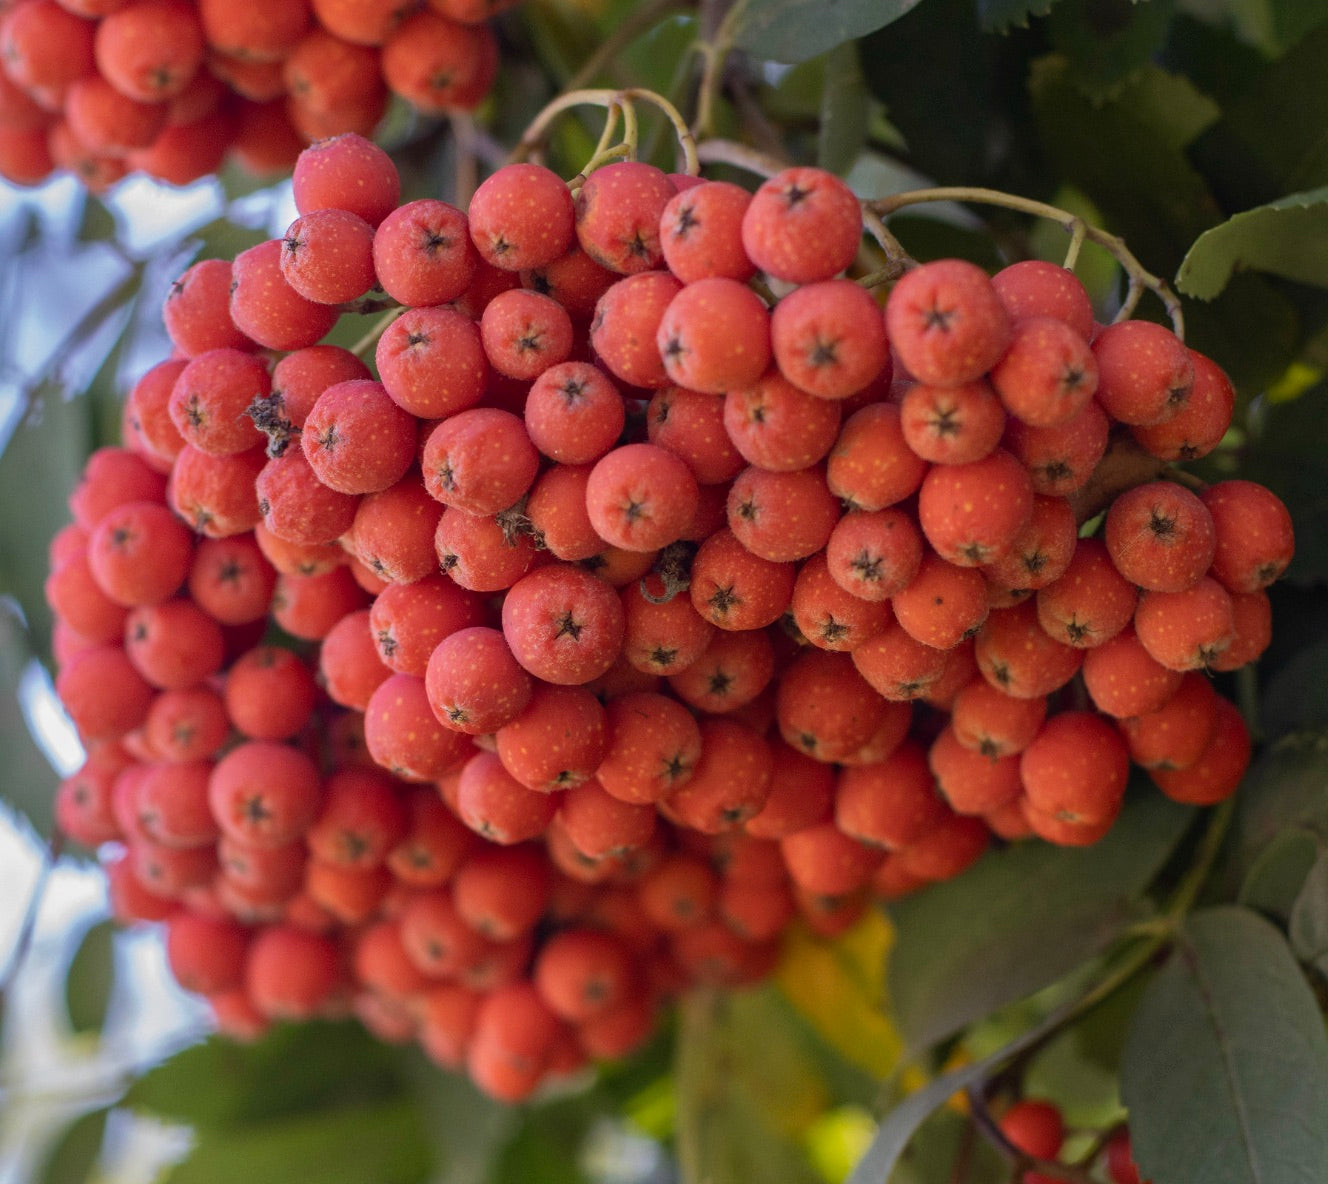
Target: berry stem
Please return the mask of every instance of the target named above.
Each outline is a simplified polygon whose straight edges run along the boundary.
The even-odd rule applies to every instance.
[[[694,47],[702,62],[702,71],[697,93],[697,105],[694,126],[697,137],[708,137],[714,130],[716,105],[723,81],[724,67],[733,48],[736,28],[747,7],[747,0],[736,0],[725,13],[713,35],[697,42]]]
[[[1193,861],[1178,886],[1164,914],[1175,929],[1195,903],[1215,863],[1234,815],[1235,797],[1229,797],[1213,810]]]
[[[863,204],[864,226],[884,252],[886,259],[884,266],[858,279],[859,285],[869,288],[885,283],[892,283],[911,267],[916,265],[897,238],[888,230],[883,220],[867,202]]]
[[[788,166],[788,162],[738,142],[724,139],[706,139],[697,144],[697,155],[700,162],[726,164],[765,178],[773,177]]]
[[[479,183],[479,156],[475,121],[469,113],[454,112],[448,117],[455,145],[457,159],[454,174],[454,203],[463,209],[467,207],[473,194]]]
[[[630,87],[619,89],[580,89],[563,94],[545,106],[524,131],[511,156],[513,162],[523,161],[542,142],[554,120],[564,112],[578,106],[591,105],[609,108],[620,106],[623,112],[625,141],[635,146],[635,114],[627,112],[632,100],[644,100],[658,107],[673,126],[683,157],[683,170],[690,175],[699,175],[699,163],[695,138],[675,106],[665,97],[649,89]]]
[[[884,218],[907,206],[940,201],[952,201],[993,205],[1014,210],[1057,223],[1072,237],[1067,259],[1072,263],[1077,256],[1077,242],[1090,241],[1104,248],[1116,259],[1128,276],[1127,291],[1121,307],[1114,319],[1120,321],[1130,318],[1144,290],[1153,292],[1164,305],[1178,338],[1184,339],[1184,319],[1180,301],[1165,281],[1147,271],[1119,237],[1091,225],[1075,214],[1039,201],[980,187],[937,187],[902,192],[872,202],[872,208]]]
[[[398,306],[387,310],[353,346],[350,352],[361,358],[365,357],[370,349],[374,347],[381,336],[392,323],[406,310],[404,306]]]

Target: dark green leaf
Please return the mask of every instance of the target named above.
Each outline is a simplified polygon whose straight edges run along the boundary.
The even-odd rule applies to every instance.
[[[931,1184],[952,1179],[955,1165],[966,1142],[970,1145],[967,1169],[963,1177],[964,1184],[1008,1184],[1009,1168],[991,1145],[971,1127],[970,1119],[951,1110],[942,1109],[933,1114],[921,1127],[903,1154],[889,1184]]]
[[[1226,103],[1223,118],[1195,146],[1195,160],[1211,179],[1228,209],[1249,209],[1277,199],[1288,193],[1328,186],[1328,143],[1322,133],[1328,120],[1328,24],[1307,36],[1282,57],[1268,64],[1256,81]]]
[[[419,1106],[436,1156],[445,1172],[446,1184],[494,1184],[491,1178],[494,1163],[498,1153],[520,1123],[524,1113],[519,1109],[496,1102],[481,1093],[464,1074],[443,1072],[417,1049],[404,1050],[401,1062],[412,1095]]]
[[[1277,835],[1255,859],[1240,886],[1238,903],[1267,915],[1284,924],[1290,916],[1306,879],[1319,856],[1321,841],[1312,832],[1292,827]]]
[[[78,228],[77,237],[80,242],[111,241],[115,240],[119,230],[116,216],[99,197],[89,194],[85,197],[83,212]]]
[[[1328,1037],[1314,997],[1278,929],[1252,911],[1230,906],[1193,914],[1183,926],[1171,958],[1151,984],[1132,1023],[1121,1068],[1122,1098],[1128,1107],[1134,1152],[1142,1176],[1172,1184],[1321,1184],[1328,1169]]]
[[[1320,0],[1265,0],[1261,6],[1267,13],[1267,35],[1266,46],[1273,55],[1280,54],[1313,29],[1324,22],[1327,14]]]
[[[3,774],[0,778],[0,798],[20,811],[40,835],[49,835],[53,822],[52,808],[57,775],[44,754],[34,741],[20,707],[19,688],[25,667],[32,658],[32,642],[8,605],[0,602],[0,750],[4,755]]]
[[[889,118],[907,142],[906,162],[939,184],[988,183],[1002,178],[993,167],[992,144],[1003,140],[1017,149],[1029,140],[1023,123],[1027,103],[1024,62],[1021,55],[1025,33],[997,39],[985,34],[975,19],[971,0],[926,0],[897,22],[865,39],[860,48],[862,66],[870,91],[885,104]]]
[[[1307,732],[1283,737],[1255,761],[1240,790],[1228,845],[1229,852],[1225,876],[1230,891],[1240,884],[1266,847],[1281,833],[1294,827],[1311,833],[1322,842],[1328,842],[1328,732]]]
[[[1133,74],[1152,62],[1165,42],[1175,7],[1175,0],[1148,0],[1139,4],[1128,0],[1061,0],[1050,13],[1048,31],[1052,45],[1067,56],[1072,65],[1076,84],[1088,94],[1104,98]]]
[[[1328,976],[1328,853],[1319,857],[1305,879],[1290,915],[1289,935],[1292,947],[1298,959],[1312,966],[1323,976]]]
[[[536,1179],[542,1184],[589,1184],[580,1162],[582,1146],[590,1121],[586,1115],[570,1123],[563,1107],[537,1109],[525,1115],[514,1137],[500,1150],[491,1169],[490,1184],[525,1184]]]
[[[47,1152],[37,1177],[38,1184],[83,1184],[92,1179],[93,1171],[100,1157],[109,1109],[100,1108],[75,1118],[56,1138]]]
[[[1080,1054],[1100,1067],[1115,1078],[1118,1073],[1126,1030],[1149,980],[1143,975],[1136,975],[1104,1001],[1075,1023],[1069,1034]]]
[[[1296,529],[1296,552],[1285,578],[1294,582],[1321,583],[1328,578],[1328,532],[1321,527],[1328,518],[1328,450],[1324,446],[1324,425],[1328,418],[1328,384],[1321,384],[1289,403],[1260,403],[1250,425],[1252,440],[1239,476],[1266,485],[1286,503]]]
[[[1224,368],[1239,391],[1253,394],[1279,379],[1300,343],[1302,331],[1297,309],[1273,282],[1253,273],[1234,276],[1220,297],[1210,303],[1184,300],[1188,344],[1206,354]]]
[[[828,55],[825,73],[825,83],[821,98],[818,161],[820,167],[839,174],[846,173],[852,166],[866,142],[870,117],[870,98],[865,85],[855,44],[845,44],[836,48]]]
[[[921,262],[945,258],[964,258],[990,271],[999,270],[1003,263],[999,250],[991,235],[984,230],[966,227],[936,218],[900,213],[889,220],[891,229],[905,246],[911,256]]]
[[[1176,277],[1177,286],[1188,295],[1209,301],[1223,290],[1234,272],[1248,270],[1267,272],[1292,280],[1328,288],[1328,187],[1293,195],[1237,215],[1201,235],[1186,256]]]
[[[47,572],[47,543],[70,519],[66,500],[78,477],[92,443],[91,426],[87,407],[77,400],[66,400],[54,386],[44,386],[34,397],[32,414],[19,425],[0,458],[0,505],[23,508],[23,513],[11,512],[0,517],[0,592],[12,595],[22,607],[30,634],[39,653],[48,650],[51,616],[42,591]]]
[[[985,30],[1004,33],[1014,26],[1027,27],[1030,17],[1042,17],[1049,13],[1058,0],[978,0],[978,8],[982,24]]]
[[[433,1160],[419,1110],[409,1098],[396,1098],[360,1106],[331,1108],[272,1120],[234,1130],[203,1129],[186,1159],[166,1173],[165,1184],[327,1184],[424,1184],[429,1179]],[[342,1072],[354,1072],[353,1063],[345,1064]]]
[[[1133,251],[1153,272],[1165,274],[1175,267],[1196,237],[1222,217],[1205,181],[1186,159],[1171,109],[1183,84],[1147,73],[1119,91],[1109,102],[1094,103],[1078,89],[1071,64],[1060,54],[1035,61],[1031,81],[1034,108],[1045,147],[1062,177],[1082,190],[1102,212],[1112,229],[1124,237]]]
[[[787,63],[803,61],[841,44],[867,35],[898,19],[916,5],[920,0],[840,0],[829,6],[821,0],[749,0],[734,35],[737,46],[760,58]]]
[[[232,259],[241,252],[264,241],[270,237],[264,230],[244,226],[225,217],[220,217],[195,230],[190,237],[198,244],[197,259],[210,258]]]
[[[1173,21],[1171,38],[1163,57],[1163,64],[1169,69],[1187,78],[1202,92],[1212,97],[1222,108],[1253,84],[1267,65],[1267,58],[1251,45],[1240,39],[1237,30],[1229,26],[1216,24],[1182,12]]]
[[[741,993],[695,993],[682,1004],[677,1060],[678,1134],[683,1179],[691,1184],[749,1184],[754,1181],[778,1181],[782,1184],[813,1184],[819,1178],[811,1167],[799,1138],[829,1100],[803,1030],[789,1023],[787,1008],[768,989]]]
[[[114,986],[115,976],[114,924],[109,921],[101,921],[89,927],[83,935],[71,961],[65,980],[66,1009],[73,1032],[99,1032],[103,1026]]]
[[[987,856],[962,876],[893,905],[898,937],[889,962],[890,991],[897,1020],[908,1046],[919,1051],[968,1023],[1051,983],[1102,949],[1140,912],[1139,897],[1161,867],[1188,825],[1193,813],[1154,793],[1132,802],[1103,841],[1082,850],[1039,843],[1020,844]]]
[[[1277,670],[1262,689],[1260,697],[1260,719],[1265,730],[1274,737],[1293,730],[1328,727],[1328,681],[1321,676],[1328,667],[1328,637],[1307,644]]]
[[[359,1024],[310,1024],[280,1025],[255,1044],[241,1045],[216,1037],[184,1050],[137,1079],[126,1094],[125,1103],[168,1120],[176,1120],[203,1129],[228,1130],[303,1111],[382,1099],[400,1091],[399,1053],[369,1036]]]

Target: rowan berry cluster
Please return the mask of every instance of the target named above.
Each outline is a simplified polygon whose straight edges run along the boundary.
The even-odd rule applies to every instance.
[[[499,49],[486,21],[515,0],[176,0],[18,0],[0,6],[0,176],[19,184],[36,184],[56,170],[69,171],[98,193],[135,171],[181,186],[219,170],[228,158],[253,173],[287,172],[306,143],[342,133],[372,134],[393,95],[429,116],[473,109],[485,97],[495,77]]]
[[[386,1039],[413,1039],[499,1097],[523,1097],[545,1077],[644,1040],[660,1003],[690,983],[744,984],[768,974],[790,922],[837,933],[869,904],[963,872],[996,836],[1088,844],[1106,832],[1119,809],[1131,758],[1174,798],[1207,803],[1233,792],[1249,753],[1246,729],[1204,675],[1252,660],[1268,641],[1268,585],[1292,555],[1287,512],[1261,487],[1230,481],[1197,495],[1170,480],[1145,483],[1114,501],[1101,537],[1080,538],[1071,494],[1087,486],[1117,425],[1162,460],[1202,455],[1227,429],[1233,392],[1219,370],[1152,323],[1096,327],[1083,288],[1062,268],[1017,263],[994,277],[956,260],[908,270],[885,304],[847,278],[864,229],[858,200],[830,173],[795,167],[750,192],[625,161],[593,171],[576,191],[538,164],[511,164],[482,183],[466,212],[434,199],[402,204],[390,157],[347,135],[306,149],[293,174],[298,217],[283,238],[187,270],[163,306],[176,355],[147,372],[126,400],[123,447],[95,453],[70,503],[75,522],[54,541],[48,596],[57,614],[58,690],[90,751],[85,768],[60,788],[58,818],[69,835],[102,848],[118,915],[167,922],[170,961],[183,984],[208,996],[227,1030],[350,1007]],[[374,286],[399,306],[376,338],[373,366],[322,338]]]

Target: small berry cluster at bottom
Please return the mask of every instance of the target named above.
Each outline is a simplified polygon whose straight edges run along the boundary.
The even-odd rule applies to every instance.
[[[1014,1102],[1002,1113],[997,1123],[999,1133],[1016,1153],[1051,1165],[1058,1160],[1066,1140],[1066,1126],[1060,1107],[1053,1101],[1043,1098],[1025,1097]],[[1102,1140],[1096,1156],[1112,1184],[1145,1184],[1133,1159],[1130,1133],[1126,1127],[1117,1127]],[[1023,1184],[1064,1184],[1064,1177],[1056,1174],[1054,1169],[1045,1171],[1029,1169],[1018,1175]]]
[[[882,306],[847,278],[864,233],[858,200],[830,173],[795,167],[750,192],[625,161],[594,171],[576,191],[540,165],[509,165],[482,183],[466,212],[433,199],[402,204],[391,158],[359,136],[341,136],[306,149],[293,175],[298,218],[283,238],[187,270],[162,310],[177,353],[144,374],[125,403],[124,446],[94,453],[70,502],[74,522],[54,540],[47,596],[56,614],[57,689],[90,751],[56,800],[64,832],[101,849],[118,917],[166,923],[168,958],[180,982],[210,999],[223,1030],[248,1035],[274,1019],[353,1012],[385,1039],[411,1039],[497,1097],[516,1099],[589,1059],[622,1055],[648,1037],[660,1006],[691,983],[749,984],[770,973],[790,923],[840,933],[871,904],[962,873],[993,841],[1096,842],[1119,813],[1131,759],[1178,801],[1209,803],[1233,793],[1249,757],[1249,733],[1205,675],[1251,661],[1269,641],[1267,585],[1288,565],[1293,545],[1287,512],[1265,489],[1233,480],[1197,494],[1171,480],[1146,480],[1113,500],[1100,537],[1079,538],[1075,502],[1122,447],[1162,467],[1213,449],[1228,426],[1234,394],[1216,366],[1149,322],[1097,326],[1081,285],[1060,267],[1018,262],[994,277],[953,259],[907,270]],[[356,300],[399,305],[369,338],[376,368],[323,339]]]

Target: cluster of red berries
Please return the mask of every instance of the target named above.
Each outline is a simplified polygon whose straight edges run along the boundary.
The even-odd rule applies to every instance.
[[[1060,1155],[1066,1139],[1064,1116],[1055,1102],[1042,1098],[1026,1097],[1015,1102],[1003,1112],[997,1124],[1002,1135],[1016,1151],[1037,1160],[1055,1162]],[[1102,1164],[1112,1184],[1141,1184],[1141,1177],[1133,1158],[1130,1135],[1127,1128],[1121,1127],[1111,1133],[1102,1146],[1100,1154]],[[1031,1169],[1021,1173],[1022,1184],[1064,1184],[1064,1177],[1055,1174]]]
[[[497,72],[497,43],[486,21],[515,0],[165,0],[0,0],[0,176],[19,184],[36,184],[58,169],[72,173],[98,193],[135,170],[179,186],[218,171],[228,157],[253,173],[288,172],[302,147],[312,141],[347,132],[371,135],[393,94],[429,116],[472,109],[486,96]]]
[[[1090,480],[1116,420],[1159,458],[1194,456],[1215,446],[1231,417],[1231,388],[1218,370],[1152,323],[1095,328],[1083,288],[1062,268],[1017,263],[995,277],[953,260],[907,271],[882,310],[868,290],[842,277],[861,247],[861,207],[841,181],[817,169],[792,168],[751,192],[624,161],[593,172],[576,190],[537,164],[508,165],[483,182],[466,213],[436,199],[399,205],[399,179],[385,152],[346,135],[306,149],[293,174],[298,217],[283,238],[188,269],[163,305],[176,355],[147,372],[126,400],[123,447],[95,453],[71,502],[75,523],[55,540],[47,595],[57,615],[58,690],[90,752],[57,799],[62,828],[103,850],[118,916],[167,920],[170,964],[233,1031],[350,1006],[386,1038],[411,1038],[500,1097],[522,1097],[549,1073],[625,1051],[648,1034],[659,1002],[694,981],[739,985],[767,975],[793,919],[828,935],[851,923],[870,902],[959,874],[998,836],[1088,844],[1112,825],[1133,757],[1172,797],[1207,803],[1233,791],[1249,752],[1243,724],[1202,673],[1248,662],[1268,641],[1267,585],[1291,559],[1287,512],[1261,487],[1230,481],[1198,496],[1171,481],[1145,483],[1114,502],[1102,538],[1080,538],[1069,494]],[[376,337],[375,376],[353,351],[318,342],[375,286],[399,306]]]

